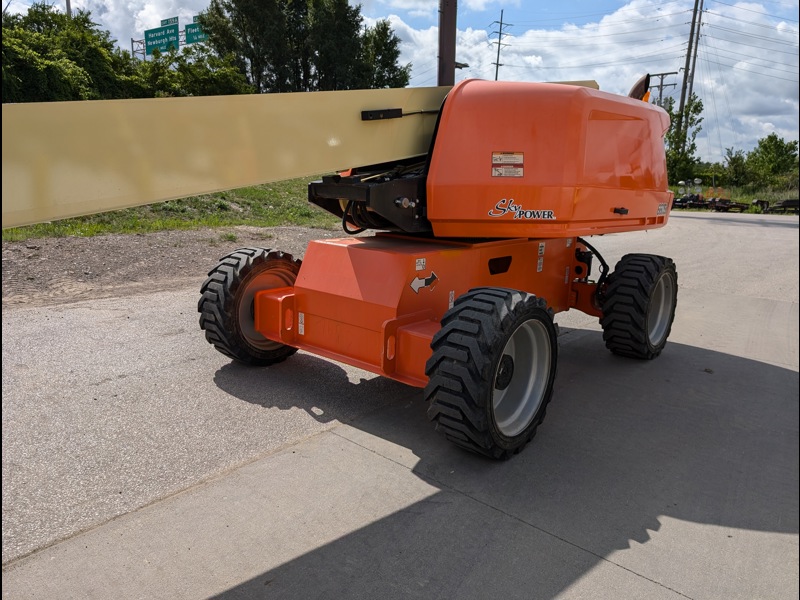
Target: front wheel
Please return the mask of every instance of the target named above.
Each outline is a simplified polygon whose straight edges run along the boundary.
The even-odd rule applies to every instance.
[[[674,318],[677,301],[677,274],[675,264],[670,258],[644,254],[630,254],[622,257],[609,277],[604,293],[602,308],[603,315],[600,322],[606,347],[615,354],[633,358],[652,359],[659,355],[665,346]]]
[[[453,307],[442,317],[442,327],[430,343],[433,353],[425,366],[429,381],[425,389],[425,397],[430,403],[428,415],[447,439],[464,448],[497,459],[506,459],[520,451],[534,436],[537,428],[544,418],[547,405],[552,395],[557,363],[557,341],[552,316],[544,300],[528,293],[502,288],[476,288],[458,298]]]
[[[270,365],[284,360],[296,352],[296,348],[267,339],[255,329],[254,300],[257,291],[293,286],[300,268],[300,261],[285,253],[261,248],[243,248],[223,257],[202,285],[198,309],[201,315],[199,321],[206,338],[219,352],[242,363],[257,366]]]

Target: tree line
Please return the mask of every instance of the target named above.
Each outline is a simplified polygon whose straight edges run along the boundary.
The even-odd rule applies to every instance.
[[[740,189],[746,193],[761,193],[765,191],[784,192],[798,190],[798,140],[787,141],[773,133],[758,140],[756,147],[748,152],[726,147],[723,162],[703,162],[697,156],[696,136],[702,129],[703,102],[693,93],[681,114],[673,98],[667,98],[663,105],[672,122],[665,138],[668,176],[670,184],[677,185],[679,181],[691,182],[696,178],[702,179],[704,184]]]
[[[399,66],[399,41],[388,21],[380,20],[373,27],[364,26],[359,7],[351,7],[346,0],[211,0],[208,10],[200,14],[199,22],[209,36],[207,41],[160,53],[157,49],[149,60],[138,60],[130,51],[119,48],[109,34],[92,21],[91,11],[75,10],[70,18],[45,2],[35,2],[25,14],[2,15],[2,103],[242,94],[251,93],[406,87],[412,65]]]
[[[399,66],[399,41],[387,20],[380,20],[372,27],[364,27],[359,6],[350,6],[347,0],[211,0],[209,9],[200,15],[198,21],[209,36],[208,43],[219,56],[234,56],[238,68],[247,76],[248,82],[261,92],[287,92],[406,87],[409,81],[411,65]]]

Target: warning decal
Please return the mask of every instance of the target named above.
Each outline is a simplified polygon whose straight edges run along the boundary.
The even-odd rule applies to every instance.
[[[524,154],[521,152],[492,152],[492,177],[522,177],[524,173]]]

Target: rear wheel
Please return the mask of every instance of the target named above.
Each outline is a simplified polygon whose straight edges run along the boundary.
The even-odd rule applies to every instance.
[[[631,254],[623,257],[616,265],[613,273],[609,276],[602,307],[603,315],[600,322],[606,347],[616,354],[633,358],[652,359],[659,355],[663,349],[671,330],[677,302],[677,274],[674,262],[670,258],[644,254]]]
[[[527,293],[503,288],[476,288],[460,297],[442,319],[442,328],[432,339],[433,354],[425,366],[429,381],[425,389],[425,398],[431,403],[427,414],[447,439],[464,448],[497,459],[505,459],[519,452],[534,436],[537,428],[544,418],[547,405],[552,395],[557,363],[557,347],[555,325],[544,300]]]
[[[270,365],[284,360],[296,352],[296,348],[264,338],[255,328],[254,311],[254,298],[257,291],[294,285],[300,266],[300,261],[285,253],[258,248],[243,248],[225,256],[209,274],[202,286],[198,309],[200,313],[200,328],[204,330],[207,341],[223,354],[243,363],[259,366]]]

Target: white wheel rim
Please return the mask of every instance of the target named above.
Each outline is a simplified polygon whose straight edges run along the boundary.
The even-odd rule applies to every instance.
[[[540,320],[530,319],[519,326],[509,338],[498,361],[493,380],[492,404],[495,422],[499,431],[508,438],[518,435],[528,427],[537,413],[543,401],[548,385],[552,355],[548,330]]]
[[[675,295],[674,290],[674,281],[672,277],[665,273],[659,279],[656,284],[651,297],[647,315],[647,328],[649,341],[652,346],[657,346],[663,341],[667,334],[670,325],[674,299]]]

